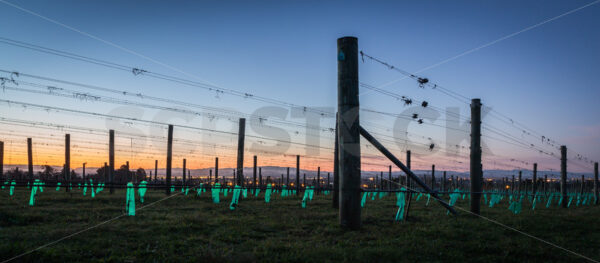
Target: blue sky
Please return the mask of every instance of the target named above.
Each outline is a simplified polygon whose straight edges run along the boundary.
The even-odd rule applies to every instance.
[[[585,1],[278,1],[7,1],[189,73],[184,74],[0,3],[0,36],[155,71],[215,84],[219,86],[309,106],[332,107],[336,106],[336,38],[348,35],[358,36],[361,50],[407,71],[416,71],[591,2]],[[600,33],[600,3],[589,7],[421,73],[434,82],[468,97],[480,97],[484,104],[594,160],[600,159],[600,120],[597,100],[600,96],[596,81],[600,68]],[[194,88],[176,85],[79,62],[0,44],[0,68],[161,96],[249,113],[266,104],[225,96],[215,98],[215,94]],[[413,80],[406,79],[383,88],[427,102],[440,108],[461,107],[461,114],[468,114],[468,106],[433,90],[419,89]],[[1,96],[10,99],[108,113],[111,106],[40,96],[28,97],[16,92],[6,92]],[[378,86],[403,77],[375,63],[367,61],[360,64],[360,81]],[[557,169],[559,164],[533,152],[489,141],[490,148],[505,159],[512,158],[541,162],[545,158],[548,167]],[[372,92],[362,91],[360,106],[400,114],[405,108],[394,99]],[[444,131],[431,131],[412,123],[408,131],[432,137],[443,143]],[[490,118],[489,123],[529,142],[537,139],[519,134],[519,129]],[[1,106],[6,115],[28,119],[45,119],[31,112],[18,111]],[[388,119],[372,116],[374,123],[392,128]],[[73,122],[72,116],[51,116],[57,122]],[[324,126],[332,125],[330,120],[322,122]]]

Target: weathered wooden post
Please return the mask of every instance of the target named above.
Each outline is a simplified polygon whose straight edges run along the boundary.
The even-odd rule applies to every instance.
[[[344,37],[338,39],[337,44],[338,48],[337,52],[338,60],[338,110],[339,114],[338,123],[339,130],[337,135],[339,147],[338,158],[340,170],[340,190],[341,194],[339,210],[340,218],[340,226],[352,229],[357,229],[361,227],[360,188],[361,175],[360,126],[359,122],[358,51],[358,40],[354,37]]]
[[[566,185],[567,177],[567,149],[564,145],[560,147],[561,153],[561,180],[560,184],[561,194],[563,199],[562,206],[563,208],[567,208],[567,183]]]
[[[286,186],[289,188],[287,189],[291,189],[290,184],[290,167],[287,167],[287,169],[286,176],[287,174],[286,181]]]
[[[432,165],[432,168],[431,181],[432,179],[431,184],[431,189],[434,190],[435,190],[435,185],[436,187],[435,180],[435,165]]]
[[[471,202],[470,211],[478,216],[480,213],[480,203],[482,188],[482,168],[481,164],[482,152],[480,143],[481,141],[481,104],[480,99],[472,99],[471,106],[471,135],[470,158],[470,179],[471,183],[470,187],[471,195]]]
[[[86,164],[85,161],[82,165],[82,178],[85,183],[86,178],[86,174],[85,167],[86,169]]]
[[[263,187],[262,171],[262,167],[259,167],[259,186],[261,190]]]
[[[338,157],[339,153],[338,132],[338,115],[336,112],[335,138],[334,141],[334,162],[333,160],[334,166],[334,172],[333,170],[334,175],[333,186],[332,207],[336,209],[340,208],[339,207],[339,194],[340,196],[339,189],[339,159]]]
[[[4,160],[4,142],[2,141],[0,141],[0,179],[4,179],[6,180],[9,178],[4,178],[3,170]]]
[[[522,189],[521,187],[522,183],[522,171],[519,171],[518,180],[518,185],[517,190],[518,188],[517,194],[520,199],[520,197]]]
[[[115,144],[114,146],[115,140],[115,135],[114,130],[109,130],[109,160],[108,179],[110,187],[109,189],[111,194],[115,193],[114,192],[114,181],[115,153]]]
[[[537,187],[537,163],[534,163],[533,168],[532,188],[533,199],[534,198],[536,197]]]
[[[33,167],[32,148],[32,138],[27,138],[27,143],[28,161],[28,175],[30,183],[30,188],[32,187],[33,183]]]
[[[239,121],[238,143],[237,162],[237,185],[244,187],[244,177],[243,170],[244,166],[243,162],[244,158],[244,152],[245,130],[245,118],[240,118]]]
[[[317,174],[317,183],[315,187],[317,195],[318,193],[319,195],[321,185],[320,180],[320,167],[318,167]]]
[[[331,186],[330,181],[330,174],[328,171],[327,176],[327,188],[328,190]]]
[[[133,180],[132,175],[130,170],[129,161],[126,161],[126,174],[127,174],[125,179],[127,183],[128,178],[129,180],[130,178],[133,183]]]
[[[252,190],[253,194],[256,190],[257,184],[257,157],[255,154],[253,157],[253,180],[252,185],[254,188]],[[262,185],[262,182],[261,183]]]
[[[65,134],[65,167],[64,172],[65,170],[66,188],[65,186],[66,192],[70,192],[71,181],[71,177],[70,158],[70,134]]]
[[[186,185],[187,180],[186,175],[186,160],[184,157],[183,162],[183,168],[182,183],[182,187],[185,187]]]
[[[166,171],[166,186],[165,191],[166,195],[170,195],[171,185],[171,179],[172,159],[172,152],[173,132],[173,125],[169,125],[168,128],[168,139],[167,150]]]
[[[156,183],[157,179],[157,173],[158,173],[157,171],[158,167],[157,169],[158,164],[158,160],[155,160],[154,175],[154,180]]]
[[[595,201],[595,205],[598,205],[600,202],[599,197],[600,199],[599,192],[599,187],[598,183],[599,179],[598,172],[598,162],[595,162],[594,165],[594,187]]]
[[[218,182],[218,177],[219,165],[219,161],[218,157],[215,157],[215,174],[214,172],[215,176],[215,183]],[[211,176],[212,174],[212,169],[211,171]]]
[[[300,157],[298,154],[296,157],[296,191],[296,195],[299,196],[300,194]]]
[[[411,205],[412,201],[412,195],[413,191],[412,186],[412,180],[407,174],[406,179],[406,185],[407,190],[406,199],[407,199],[406,204],[405,218],[407,219],[409,215]],[[407,149],[406,154],[406,166],[410,171],[411,167],[411,151]]]

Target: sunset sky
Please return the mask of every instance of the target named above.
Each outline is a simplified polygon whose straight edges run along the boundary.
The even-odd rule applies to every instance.
[[[267,116],[263,119],[249,118],[247,126],[245,166],[252,166],[252,155],[259,155],[259,165],[295,167],[295,155],[302,155],[302,169],[332,170],[334,113],[337,102],[337,78],[336,39],[345,36],[358,36],[360,50],[405,71],[412,72],[467,98],[481,98],[486,113],[483,119],[484,169],[530,169],[535,161],[542,170],[559,170],[559,145],[568,145],[569,172],[592,172],[594,162],[600,159],[600,127],[597,79],[600,74],[600,19],[600,4],[587,5],[593,1],[371,1],[367,4],[356,1],[180,1],[174,6],[161,1],[32,1],[0,0],[0,75],[4,80],[0,97],[0,140],[5,142],[4,164],[23,164],[27,163],[26,138],[31,137],[34,143],[34,165],[63,165],[64,133],[71,133],[72,167],[79,167],[85,161],[89,167],[98,167],[108,160],[108,129],[116,129],[117,165],[130,161],[132,167],[153,168],[155,159],[164,167],[166,148],[167,123],[175,125],[174,167],[180,167],[184,157],[191,169],[213,167],[215,157],[219,157],[221,167],[234,167],[236,157],[238,117]],[[466,171],[469,167],[469,105],[431,87],[420,88],[416,81],[365,57],[360,63],[360,82],[361,124],[403,161],[408,149],[414,153],[412,168],[426,169],[434,163],[438,170]],[[363,170],[386,171],[391,163],[363,140]],[[48,54],[48,48],[112,63],[109,67],[65,57],[64,53]],[[396,95],[429,102],[427,109],[416,103],[407,107]],[[132,71],[133,68],[161,74],[172,80]],[[425,123],[419,124],[409,116],[416,113]],[[383,89],[388,95],[368,89],[366,85]],[[36,52],[28,44],[40,46]]]

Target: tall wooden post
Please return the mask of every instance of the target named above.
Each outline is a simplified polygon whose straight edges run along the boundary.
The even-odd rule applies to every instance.
[[[244,151],[245,129],[245,118],[240,118],[239,121],[238,143],[237,162],[237,185],[242,186],[244,186],[244,180],[243,169],[244,163],[243,165],[244,157]]]
[[[114,130],[109,130],[109,170],[108,170],[110,189],[109,187],[110,193],[111,194],[115,193],[114,192],[114,171],[115,163],[115,135]]]
[[[253,194],[256,190],[257,184],[257,157],[255,154],[253,157],[253,179],[252,186],[255,188],[252,190]],[[262,181],[261,183],[260,185],[262,185]],[[259,180],[261,181],[263,180]]]
[[[71,176],[70,157],[70,134],[65,134],[65,169],[66,188],[65,186],[66,192],[70,192],[71,180]]]
[[[318,167],[317,174],[317,185],[315,186],[316,190],[316,193],[319,194],[321,185],[320,180],[320,167]]]
[[[434,190],[435,190],[435,185],[436,187],[435,180],[435,165],[432,165],[432,169],[431,180],[432,178],[431,185],[431,189]]]
[[[0,179],[8,180],[7,179],[9,178],[4,178],[4,174],[3,172],[4,166],[3,168],[4,162],[4,142],[2,141],[0,141]]]
[[[481,164],[482,152],[480,143],[481,139],[481,104],[480,99],[472,99],[471,106],[471,136],[470,159],[470,176],[471,184],[470,188],[471,194],[471,202],[470,211],[478,215],[480,214],[480,203],[482,188],[482,177]]]
[[[561,194],[563,199],[562,206],[563,208],[567,208],[567,187],[566,183],[567,179],[567,149],[564,145],[560,147],[561,153],[561,180],[560,184]]]
[[[338,131],[338,115],[336,112],[336,124],[335,128],[334,149],[334,162],[333,160],[334,165],[333,178],[334,176],[333,184],[332,207],[336,209],[340,208],[339,207],[339,194],[340,196],[339,189],[339,160],[338,156],[339,154]]]
[[[341,194],[339,210],[340,220],[340,226],[352,229],[358,229],[361,225],[361,209],[360,205],[361,201],[360,194],[361,168],[360,134],[359,115],[358,49],[358,40],[354,37],[344,37],[338,39],[337,43],[338,47],[338,109],[339,114],[338,123],[339,130],[337,135],[339,144],[338,158],[340,170],[340,190]]]
[[[173,132],[173,125],[169,125],[168,128],[168,136],[167,149],[166,170],[166,186],[165,193],[166,195],[170,195],[171,187],[171,179],[172,159],[172,152]]]
[[[600,199],[599,192],[599,185],[598,166],[598,162],[595,162],[594,165],[594,187],[595,201],[595,205],[598,205],[600,202],[599,197]]]
[[[263,186],[262,171],[262,167],[259,167],[259,186],[261,190]]]
[[[296,191],[296,195],[300,195],[300,176],[300,157],[298,154],[296,157]]]
[[[158,160],[155,160],[154,175],[154,180],[156,183],[157,179],[157,172]]]
[[[187,180],[186,175],[186,160],[184,157],[183,162],[183,167],[182,184],[184,188],[186,185]]]
[[[85,172],[86,167],[86,163],[84,162],[82,165],[82,177],[85,183],[86,177],[86,170]]]
[[[406,197],[407,201],[406,202],[406,213],[405,218],[408,218],[410,210],[412,199],[412,191],[413,193],[412,184],[412,179],[408,176],[406,176],[406,184],[408,193],[407,193]],[[409,170],[411,169],[411,151],[407,149],[406,154],[406,165]]]
[[[580,190],[580,194],[581,198],[583,198],[582,196],[584,192],[585,179],[584,175],[581,175],[581,181]]]
[[[219,164],[219,160],[218,157],[215,157],[215,183],[219,182],[218,179]],[[212,174],[211,175],[212,177]],[[209,178],[210,180],[210,177]]]
[[[286,178],[286,186],[289,188],[287,189],[291,189],[290,184],[290,167],[287,167]]]
[[[533,168],[532,188],[532,193],[534,198],[536,197],[537,187],[537,163],[534,163]]]
[[[126,161],[126,174],[127,174],[125,179],[126,181],[130,179],[131,179],[132,183],[133,182],[133,178],[129,178],[132,177],[130,170],[129,161]]]
[[[30,188],[32,187],[33,183],[33,167],[32,148],[32,138],[27,138],[27,142],[28,160],[28,175],[30,183]]]
[[[326,189],[329,189],[331,186],[330,178],[330,174],[328,171],[327,176],[327,185]]]
[[[511,195],[514,194],[515,190],[515,176],[513,173],[512,177],[511,188]]]

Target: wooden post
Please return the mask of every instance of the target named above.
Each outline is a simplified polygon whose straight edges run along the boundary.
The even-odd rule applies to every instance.
[[[257,157],[255,154],[253,157],[253,179],[252,186],[254,187],[252,191],[254,193],[256,191],[257,183]],[[259,181],[261,181],[259,187],[262,186],[262,180]]]
[[[4,178],[3,169],[4,169],[3,164],[4,166],[4,142],[2,141],[0,141],[0,179],[8,180],[8,178]]]
[[[407,191],[406,198],[406,211],[405,218],[408,219],[410,209],[412,200],[412,191],[413,193],[412,185],[412,181],[410,177],[406,176],[406,186],[408,193]],[[411,151],[407,149],[406,154],[406,165],[409,170],[411,169]]]
[[[84,183],[86,179],[86,174],[85,167],[86,169],[86,165],[85,161],[82,165],[82,176]]]
[[[478,216],[480,213],[480,209],[482,186],[482,168],[481,164],[482,152],[480,143],[481,139],[481,104],[480,99],[472,99],[471,106],[471,136],[470,159],[470,178],[471,184],[470,188],[471,194],[471,202],[470,211]]]
[[[154,176],[154,180],[156,183],[157,179],[157,172],[158,160],[155,160]]]
[[[300,157],[301,156],[297,155],[296,162],[296,195],[300,195],[300,176],[299,178],[300,172]]]
[[[129,161],[126,161],[126,173],[127,173],[126,177],[126,181],[132,177],[130,170],[129,163]],[[133,182],[133,178],[131,178],[132,183]]]
[[[316,193],[319,194],[320,189],[321,185],[320,180],[320,167],[318,167],[317,174],[317,185],[315,186],[316,190]]]
[[[172,152],[173,132],[173,125],[169,125],[168,128],[168,138],[167,149],[166,170],[166,186],[165,193],[166,195],[170,195],[171,187],[171,179],[172,159]]]
[[[331,186],[330,178],[330,174],[328,171],[327,176],[327,185],[326,189],[329,189]]]
[[[354,37],[344,37],[338,39],[337,43],[338,71],[338,110],[339,114],[338,123],[339,130],[337,135],[339,147],[338,157],[340,178],[340,190],[341,194],[339,210],[340,220],[340,226],[352,229],[358,229],[361,225],[361,209],[360,205],[361,201],[360,194],[361,168],[359,110],[359,102],[358,63],[358,40]]]
[[[114,192],[114,181],[115,153],[115,144],[114,146],[115,140],[115,135],[114,130],[109,130],[109,170],[108,170],[110,189],[109,187],[110,193],[111,194],[115,193]]]
[[[290,169],[291,168],[287,167],[287,171],[286,175],[287,173],[286,185],[288,188],[288,189],[292,188],[290,186]]]
[[[239,121],[238,143],[237,162],[237,185],[242,186],[243,188],[244,180],[243,169],[244,151],[245,129],[245,118],[240,118]]]
[[[533,171],[532,186],[532,190],[533,198],[537,197],[536,196],[537,188],[537,163],[534,163],[533,166]]]
[[[30,183],[29,186],[31,188],[33,184],[33,167],[32,148],[32,138],[27,138],[27,142],[28,160],[28,175]]]
[[[431,189],[434,190],[435,190],[435,185],[436,187],[435,180],[435,165],[432,165],[432,168],[431,181],[432,179],[431,184]]]
[[[185,187],[186,185],[187,180],[186,175],[186,160],[184,157],[183,162],[183,168],[182,183],[182,187]]]
[[[338,115],[336,112],[335,138],[334,139],[334,162],[333,160],[334,165],[333,178],[334,176],[333,184],[332,207],[338,210],[339,206],[339,160],[338,156],[339,154],[338,131]]]
[[[66,192],[70,192],[71,176],[70,157],[70,134],[65,134],[65,169],[66,188],[65,186]]]
[[[219,164],[219,160],[218,157],[215,157],[215,183],[219,182],[218,179]],[[211,175],[209,176],[212,176],[212,171],[211,169]],[[210,180],[210,177],[209,178]]]
[[[567,177],[567,149],[564,145],[560,147],[561,153],[561,180],[560,184],[561,194],[563,199],[562,206],[563,208],[567,208],[567,183],[566,185]]]
[[[600,202],[599,197],[600,199],[599,192],[599,182],[598,184],[599,179],[598,172],[598,162],[595,162],[594,165],[594,187],[595,201],[595,205],[598,205]]]
[[[263,186],[262,171],[262,167],[259,167],[259,186],[261,190]]]

